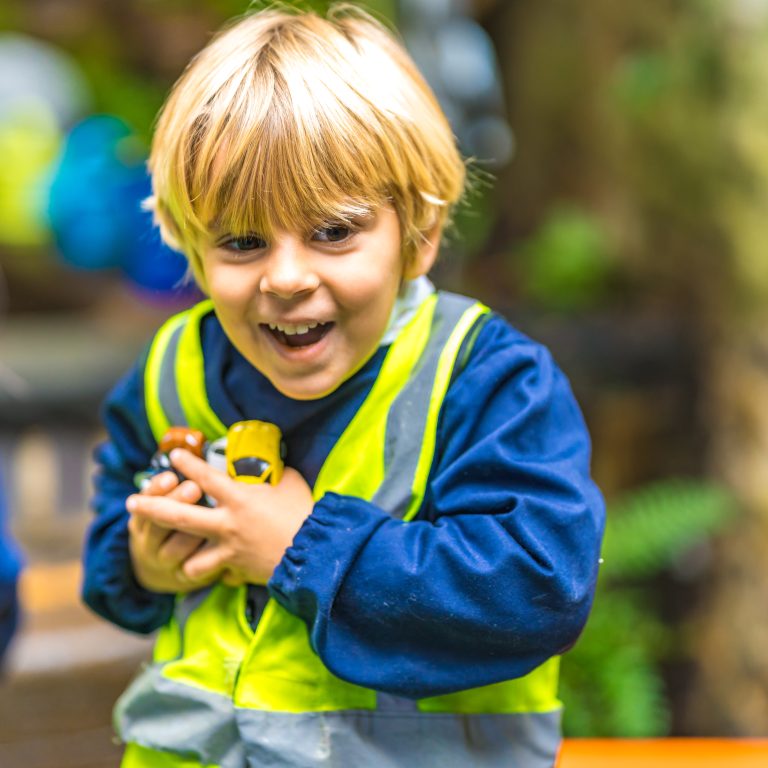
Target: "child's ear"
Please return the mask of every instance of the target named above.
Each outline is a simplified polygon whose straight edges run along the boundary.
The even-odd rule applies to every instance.
[[[414,253],[405,265],[403,277],[407,280],[412,280],[418,277],[428,274],[436,260],[439,249],[442,233],[442,224],[438,223],[429,232],[425,234]]]

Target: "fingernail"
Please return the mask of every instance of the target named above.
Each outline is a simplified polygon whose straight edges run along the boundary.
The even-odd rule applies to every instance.
[[[175,448],[170,452],[169,457],[170,458],[172,462],[174,462],[183,454],[183,450],[178,448]]]
[[[137,504],[137,499],[133,496],[129,496],[126,500],[126,506],[127,510],[131,512],[135,511]]]

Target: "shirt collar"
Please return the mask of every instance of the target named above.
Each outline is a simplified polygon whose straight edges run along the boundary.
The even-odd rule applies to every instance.
[[[434,284],[425,276],[421,276],[413,280],[404,281],[391,313],[387,328],[380,342],[380,346],[391,344],[414,315],[419,306],[436,290]]]

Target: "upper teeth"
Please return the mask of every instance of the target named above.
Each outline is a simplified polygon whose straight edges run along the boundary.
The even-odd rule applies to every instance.
[[[268,324],[271,329],[280,331],[287,335],[293,335],[304,334],[321,324],[317,321],[312,321],[307,324],[297,325],[290,324],[272,323]]]

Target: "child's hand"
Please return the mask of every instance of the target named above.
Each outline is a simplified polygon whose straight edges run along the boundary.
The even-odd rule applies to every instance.
[[[150,520],[131,515],[128,523],[130,552],[134,573],[139,583],[145,588],[156,592],[167,593],[184,592],[206,584],[206,580],[195,583],[184,576],[179,567],[204,544],[205,538],[155,524]],[[141,492],[142,496],[162,496],[180,501],[193,502],[199,500],[201,492],[198,486],[191,482],[180,483],[173,472],[164,472],[152,478]]]
[[[182,567],[183,575],[195,583],[219,578],[228,585],[247,583],[266,584],[313,506],[311,490],[299,473],[287,467],[280,483],[275,486],[265,484],[257,485],[236,481],[185,451],[173,451],[172,464],[197,487],[217,500],[216,508],[205,508],[168,496],[135,495],[129,498],[128,508],[137,519],[143,519],[167,530],[177,530],[210,540],[208,546],[190,555]]]

